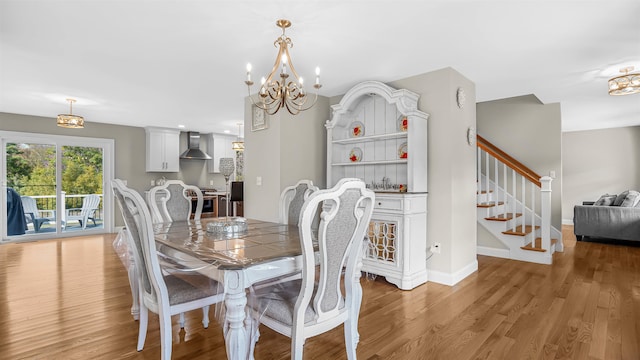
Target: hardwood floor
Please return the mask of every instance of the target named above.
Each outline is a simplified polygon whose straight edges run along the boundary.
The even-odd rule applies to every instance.
[[[479,271],[453,287],[429,283],[410,291],[402,291],[380,279],[362,279],[364,296],[359,325],[361,340],[357,349],[359,359],[526,359],[530,358],[561,359],[640,359],[640,246],[588,242],[576,242],[569,226],[564,231],[565,253],[554,254],[554,265],[547,266],[478,255]],[[129,313],[131,300],[126,271],[112,247],[113,235],[0,245],[0,359],[159,359],[159,330],[157,316],[151,314],[146,346],[142,352],[136,352],[137,324]],[[209,329],[203,329],[199,310],[187,314],[186,333],[174,322],[173,359],[225,359],[226,355],[221,329],[213,318]],[[308,340],[305,346],[305,359],[346,359],[343,330],[340,326],[331,332]],[[290,340],[263,327],[256,351],[256,359],[289,359]]]

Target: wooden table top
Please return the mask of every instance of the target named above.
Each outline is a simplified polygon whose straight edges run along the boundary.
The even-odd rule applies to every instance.
[[[298,228],[294,226],[247,219],[248,228],[247,232],[230,236],[215,234],[207,232],[207,223],[213,221],[223,221],[224,218],[206,218],[199,220],[183,221],[155,224],[154,231],[156,242],[187,254],[209,264],[213,264],[222,270],[243,269],[255,265],[287,257],[294,257],[302,254]]]

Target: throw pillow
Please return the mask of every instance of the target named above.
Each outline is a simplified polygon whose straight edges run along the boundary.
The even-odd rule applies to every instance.
[[[640,192],[636,191],[630,190],[627,195],[623,201],[620,205],[622,207],[635,207],[640,201]]]
[[[628,190],[621,193],[616,197],[614,202],[613,202],[612,206],[620,206],[626,197],[629,193],[629,190]]]
[[[604,194],[592,205],[597,206],[611,206],[614,202],[616,199],[616,195],[614,194],[615,195]]]

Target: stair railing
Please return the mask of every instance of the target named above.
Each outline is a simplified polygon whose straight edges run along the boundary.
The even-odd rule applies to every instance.
[[[502,203],[506,204],[505,215],[511,214],[511,232],[526,232],[526,226],[530,226],[535,235],[536,226],[540,226],[541,247],[550,253],[551,243],[551,178],[547,176],[542,177],[481,136],[477,134],[477,179],[479,191],[485,192],[495,205]],[[529,196],[527,196],[527,184],[529,188]],[[535,236],[532,244],[535,247]],[[539,207],[535,199],[539,199]],[[511,185],[509,190],[509,181]],[[520,212],[521,216],[517,216]]]

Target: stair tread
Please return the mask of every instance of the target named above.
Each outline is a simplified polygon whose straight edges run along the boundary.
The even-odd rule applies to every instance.
[[[510,230],[504,231],[501,233],[508,235],[524,236],[532,232],[536,229],[540,228],[540,226],[535,226],[535,228],[530,225],[528,225],[524,226],[524,230],[521,224],[514,229],[515,230]]]
[[[546,249],[542,249],[542,239],[539,237],[535,239],[535,241],[526,245],[521,247],[521,249],[525,250],[541,252],[546,252],[547,250]],[[557,239],[556,239],[551,238],[551,245],[553,245],[557,243]],[[535,244],[535,245],[532,244],[536,243]]]
[[[494,221],[507,221],[513,219],[513,213],[507,213],[505,214],[501,214],[491,217],[486,217],[485,220]],[[516,212],[515,217],[519,217],[522,216],[522,213],[517,213]]]
[[[505,203],[501,201],[499,203],[498,201],[496,205],[496,202],[487,202],[479,203],[478,202],[477,207],[482,208],[488,208],[493,207],[497,205],[502,205]]]

